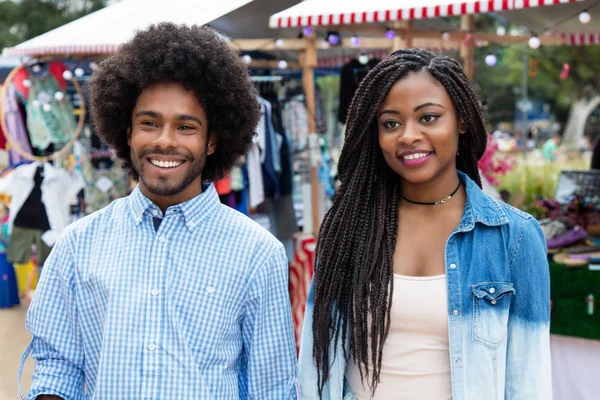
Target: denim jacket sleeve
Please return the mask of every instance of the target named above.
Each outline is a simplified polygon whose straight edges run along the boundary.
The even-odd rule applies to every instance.
[[[507,353],[505,399],[510,400],[552,400],[552,391],[549,334],[550,318],[550,282],[546,243],[543,233],[537,221],[530,217],[523,220],[517,233],[516,244],[510,258],[510,266],[516,294],[511,305],[508,323],[508,334]]]
[[[312,328],[312,321],[314,309],[314,278],[310,285],[305,312],[301,338],[298,362],[300,390],[302,400],[318,400],[317,371],[313,356],[313,344],[314,342]]]

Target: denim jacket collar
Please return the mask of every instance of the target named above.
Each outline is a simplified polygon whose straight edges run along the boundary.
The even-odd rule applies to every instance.
[[[476,223],[481,223],[488,226],[498,226],[508,224],[509,220],[504,210],[498,201],[484,194],[482,190],[469,176],[458,170],[459,178],[466,188],[466,202],[463,217],[457,229],[459,231],[465,232],[473,230]]]

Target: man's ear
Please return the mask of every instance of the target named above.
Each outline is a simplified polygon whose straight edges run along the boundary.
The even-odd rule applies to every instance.
[[[217,141],[216,136],[212,133],[210,134],[209,135],[209,139],[207,149],[207,155],[211,155],[216,151],[217,145]]]

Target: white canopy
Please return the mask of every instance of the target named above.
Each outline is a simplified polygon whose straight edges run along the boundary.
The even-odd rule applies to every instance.
[[[131,39],[136,31],[145,29],[152,24],[166,21],[189,25],[204,25],[249,3],[254,0],[219,0],[215,1],[183,0],[123,0],[79,19],[20,44],[15,47],[5,49],[4,54],[9,56],[59,54],[94,54],[113,53],[123,43]],[[288,0],[282,7],[290,4]]]

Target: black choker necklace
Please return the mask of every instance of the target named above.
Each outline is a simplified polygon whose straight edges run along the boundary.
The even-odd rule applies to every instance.
[[[402,199],[410,203],[420,205],[437,205],[446,203],[449,200],[456,194],[459,189],[461,184],[460,179],[458,185],[456,188],[450,195],[436,202],[419,202],[410,200],[405,197],[401,195],[400,196]]]

